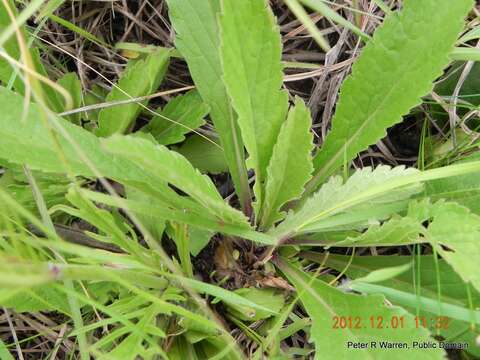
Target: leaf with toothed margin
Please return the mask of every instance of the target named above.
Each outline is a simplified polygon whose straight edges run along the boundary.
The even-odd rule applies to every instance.
[[[263,198],[263,188],[268,164],[272,155],[274,145],[286,116],[288,105],[288,94],[281,89],[283,82],[283,67],[281,61],[282,49],[280,33],[270,8],[265,0],[224,0],[220,22],[221,46],[220,51],[224,76],[224,82],[231,100],[233,107],[238,115],[238,122],[243,140],[250,157],[248,162],[254,168],[256,179],[254,190],[257,204],[256,208],[257,212],[261,209]]]
[[[449,54],[453,49],[459,33],[462,32],[464,19],[473,5],[472,0],[421,0],[404,0],[403,9],[389,15],[365,47],[352,68],[352,74],[342,85],[335,115],[332,121],[332,129],[314,160],[316,172],[308,187],[308,192],[313,191],[347,161],[351,160],[359,153],[385,136],[387,128],[401,121],[401,117],[407,114],[412,107],[420,104],[421,98],[432,90],[434,80],[442,74],[442,70],[449,64]]]
[[[203,100],[210,108],[210,115],[216,130],[219,135],[226,160],[237,192],[243,206],[250,202],[250,196],[243,143],[240,135],[235,112],[232,108],[222,78],[222,70],[219,49],[220,45],[219,28],[217,18],[220,12],[220,0],[167,0],[169,12],[169,17],[176,32],[175,45],[185,59],[197,89]]]
[[[279,210],[287,202],[298,198],[303,193],[305,183],[310,179],[313,168],[312,163],[313,137],[310,131],[311,123],[312,123],[310,113],[304,103],[300,98],[296,98],[295,102],[295,106],[291,108],[286,122],[282,125],[267,171],[267,176],[265,190],[265,199],[261,213],[261,224],[266,228],[284,218],[285,213]]]
[[[172,185],[189,195],[199,203],[220,219],[242,224],[247,223],[247,219],[242,213],[228,205],[219,194],[215,186],[209,177],[202,174],[190,164],[186,158],[162,145],[157,145],[147,140],[136,137],[116,135],[101,141],[107,151],[120,157],[136,163],[146,174]]]
[[[147,125],[142,128],[141,131],[150,133],[156,139],[159,144],[168,145],[182,142],[185,138],[185,134],[192,131],[205,124],[204,118],[208,113],[208,106],[202,100],[197,91],[193,90],[183,95],[180,95],[171,100],[162,110],[158,116],[154,116]]]
[[[416,183],[377,194],[373,197],[369,196],[360,203],[351,200],[360,197],[374,188],[380,188],[382,184],[391,180],[414,175],[421,172],[415,169],[402,166],[393,168],[383,165],[374,169],[366,167],[357,171],[344,183],[342,177],[334,176],[306,201],[304,205],[295,212],[290,211],[285,220],[273,230],[269,233],[280,238],[287,235],[292,235],[313,231],[308,228],[312,225],[319,226],[320,222],[342,214],[369,211],[373,208],[384,207],[388,205],[404,201],[423,190],[423,185]],[[388,213],[381,211],[378,215],[384,218]],[[392,209],[391,213],[395,212],[399,209]]]

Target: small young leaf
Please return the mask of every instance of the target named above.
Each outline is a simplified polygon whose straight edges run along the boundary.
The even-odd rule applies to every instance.
[[[148,55],[145,59],[132,61],[127,65],[127,68],[118,82],[118,88],[114,87],[107,97],[106,101],[118,101],[151,94],[156,91],[163,79],[169,64],[170,52],[164,49],[161,49],[156,52]],[[97,135],[106,137],[116,133],[123,133],[127,132],[141,111],[141,105],[136,103],[120,105],[102,109],[99,114],[98,128]],[[145,101],[141,104],[146,105],[149,101]]]
[[[267,228],[284,217],[285,213],[278,211],[284,204],[299,197],[303,191],[304,186],[309,179],[313,169],[311,153],[313,149],[313,137],[310,131],[311,123],[311,116],[303,101],[298,97],[295,102],[295,106],[291,109],[287,120],[282,127],[273,151],[267,171],[267,176],[265,190],[265,199],[261,214],[261,219],[263,227]]]
[[[410,109],[420,103],[420,97],[426,95],[433,87],[432,82],[442,74],[442,70],[449,63],[448,55],[452,50],[458,35],[462,29],[464,19],[472,5],[472,0],[442,1],[440,5],[438,0],[426,0],[422,1],[406,0],[401,10],[388,16],[383,24],[364,48],[361,56],[352,68],[352,74],[343,84],[340,97],[332,123],[332,129],[314,160],[316,172],[309,186],[311,192],[347,161],[353,159],[358,153],[385,136],[385,129],[400,121],[402,115],[407,114]]]
[[[264,0],[224,0],[222,16],[220,17],[221,35],[221,56],[224,75],[224,81],[234,109],[238,115],[238,123],[240,127],[243,140],[250,157],[249,161],[254,169],[256,177],[255,192],[258,211],[263,201],[262,189],[266,176],[266,169],[272,155],[273,148],[286,115],[288,104],[288,96],[286,92],[280,89],[283,83],[283,69],[281,61],[282,49],[279,31],[269,6]]]
[[[142,131],[151,133],[158,143],[164,145],[168,145],[177,143],[183,141],[185,138],[184,134],[196,129],[205,123],[204,118],[208,113],[208,108],[196,91],[191,91],[186,94],[178,96],[169,102],[160,113],[161,116],[154,116],[146,126],[142,128]]]
[[[294,284],[301,301],[312,320],[312,326],[310,332],[310,340],[315,343],[316,353],[315,359],[341,359],[350,357],[353,350],[345,345],[349,343],[367,343],[366,347],[355,349],[355,359],[399,359],[411,358],[434,359],[443,359],[445,352],[437,346],[433,349],[426,350],[412,347],[412,342],[434,342],[426,328],[416,327],[414,316],[399,307],[386,305],[383,295],[376,295],[362,296],[344,293],[282,261],[280,266],[290,281]],[[360,318],[360,327],[333,328],[335,317]],[[388,351],[380,348],[380,342],[390,343],[405,343],[408,347],[395,351]],[[394,328],[389,324],[393,317],[403,318],[403,326]],[[371,346],[372,342],[377,344],[376,348]],[[373,317],[374,323],[370,323]],[[381,324],[377,323],[379,318]]]

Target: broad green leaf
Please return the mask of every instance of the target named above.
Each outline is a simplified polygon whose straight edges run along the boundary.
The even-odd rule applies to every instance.
[[[220,42],[217,20],[220,10],[220,0],[167,0],[170,19],[177,34],[175,42],[177,48],[186,60],[193,80],[203,100],[210,108],[210,114],[216,130],[219,135],[232,178],[241,203],[243,207],[250,202],[250,197],[247,173],[245,163],[244,149],[235,114],[231,106],[222,78],[222,69],[219,50]]]
[[[68,169],[75,175],[90,177],[96,177],[99,173],[103,176],[134,187],[154,197],[160,206],[185,211],[195,210],[198,214],[202,208],[190,199],[177,194],[162,181],[148,176],[141,167],[125,158],[107,152],[100,144],[100,140],[93,134],[60,118],[53,118],[56,124],[64,130],[64,134],[56,134],[59,143],[68,162]],[[20,122],[24,106],[24,101],[22,97],[0,86],[0,104],[6,113],[0,117],[0,133],[2,140],[0,144],[0,157],[12,163],[19,164],[27,164],[34,170],[40,170],[44,172],[63,173],[67,172],[65,165],[58,153],[55,143],[49,131],[37,117],[40,110],[36,104],[30,104],[26,121]],[[221,199],[222,207],[226,207],[228,212],[235,213],[237,217],[240,213],[229,208]],[[86,158],[94,166],[98,173],[85,163]],[[76,145],[72,144],[69,140],[73,140]],[[222,228],[218,224],[215,229]],[[168,216],[163,218],[169,220]],[[68,138],[64,138],[65,133]]]
[[[207,245],[214,234],[214,232],[196,227],[192,226],[187,226],[175,223],[171,223],[171,226],[167,227],[167,233],[175,242],[177,246],[177,251],[181,257],[182,256],[187,257],[186,253],[195,257],[200,253],[203,248]],[[179,227],[184,232],[183,235],[184,239],[179,239],[178,232]],[[183,243],[182,243],[178,240],[183,240]],[[179,253],[183,250],[183,254]],[[182,247],[182,249],[178,249]]]
[[[196,168],[205,173],[217,174],[228,171],[228,168],[223,151],[216,143],[212,143],[214,140],[207,141],[205,138],[197,135],[191,135],[178,149],[174,149],[188,159],[191,164]]]
[[[22,70],[17,68],[2,57],[0,57],[0,80],[4,86],[10,89],[13,88],[19,93],[23,95],[25,88],[24,80],[21,75]],[[43,76],[48,77],[40,58],[40,54],[37,48],[31,46],[33,39],[29,38],[24,26],[20,26],[19,32],[22,36],[29,51],[29,55],[33,61],[32,66],[37,73]],[[22,62],[20,47],[18,43],[17,33],[12,33],[5,43],[2,43],[3,51],[15,60]],[[48,106],[52,109],[59,109],[63,106],[62,101],[57,100],[56,92],[48,85],[42,83],[41,88],[45,96]],[[0,7],[0,34],[4,35],[6,31],[12,24],[12,20],[4,2]],[[7,0],[6,3],[13,14],[18,24],[21,15],[18,13],[15,1],[11,0]],[[32,4],[31,10],[39,4]]]
[[[86,90],[84,97],[84,106],[96,105],[105,101],[106,96],[108,95],[108,91],[102,87],[96,84],[94,84],[91,88]],[[98,115],[100,110],[92,110],[84,113],[82,115],[84,118],[86,120],[98,122]]]
[[[421,242],[425,242],[425,239],[421,239],[420,235],[424,234],[426,230],[418,220],[411,218],[407,216],[403,217],[395,216],[393,218],[380,225],[371,225],[366,232],[359,236],[352,238],[348,238],[342,241],[329,245],[335,247],[349,247],[354,246],[358,247],[377,246],[393,246],[408,245]]]
[[[283,66],[281,62],[282,48],[280,34],[273,15],[266,1],[262,0],[245,0],[240,2],[233,0],[224,0],[220,20],[221,47],[220,51],[224,75],[224,81],[234,109],[238,115],[238,122],[244,143],[250,157],[249,162],[255,171],[256,182],[254,187],[258,212],[261,208],[264,196],[262,189],[266,176],[266,170],[273,152],[273,148],[286,115],[288,104],[288,95],[284,90],[280,90],[283,83]]]
[[[83,104],[82,97],[82,85],[79,79],[77,73],[71,72],[62,76],[57,82],[61,86],[66,90],[67,90],[72,98],[73,103],[72,104],[73,108],[78,108]],[[78,114],[74,114],[67,116],[74,124],[80,125],[80,113],[76,113]]]
[[[355,237],[359,231],[363,231],[372,226],[378,225],[380,221],[384,221],[390,219],[393,214],[401,213],[408,208],[409,200],[400,201],[369,207],[360,207],[358,210],[355,206],[351,211],[341,212],[333,216],[313,222],[309,225],[305,226],[302,232],[319,234],[326,233],[331,234],[334,232],[345,232],[350,231],[355,233],[351,236]]]
[[[281,269],[295,286],[299,297],[301,301],[312,320],[312,326],[310,332],[310,341],[315,343],[316,353],[316,359],[331,359],[348,358],[355,350],[355,359],[403,359],[407,358],[438,359],[444,359],[444,351],[438,348],[425,350],[413,347],[412,342],[436,341],[429,336],[428,330],[422,327],[416,328],[414,317],[402,308],[396,306],[386,305],[384,296],[378,295],[363,296],[345,293],[305,273],[282,261]],[[360,318],[359,328],[351,327],[333,329],[334,316]],[[379,348],[381,342],[407,343],[408,347],[397,351],[389,351]],[[404,318],[404,325],[393,329],[389,323],[393,317]],[[363,342],[369,345],[362,349],[353,349],[346,346],[348,342],[358,343]],[[376,321],[380,317],[382,327],[370,325],[372,315]],[[370,347],[371,342],[377,342],[377,348]]]
[[[232,304],[227,305],[228,310],[236,317],[241,320],[248,321],[256,321],[270,317],[280,311],[284,305],[285,301],[284,297],[278,290],[270,288],[264,288],[260,289],[254,288],[242,288],[234,291],[234,293],[261,305],[270,311],[261,310],[251,311],[252,310],[244,305],[230,303]]]
[[[204,118],[208,113],[208,108],[196,91],[191,91],[186,94],[178,96],[169,102],[160,113],[160,116],[154,116],[146,126],[141,130],[152,134],[159,144],[166,145],[174,144],[183,141],[186,133],[196,129],[205,123]]]
[[[428,229],[427,239],[435,248],[438,253],[460,276],[465,282],[470,283],[480,292],[480,274],[478,271],[478,261],[480,258],[480,216],[471,213],[470,210],[455,203],[447,203],[439,201],[431,206],[428,212],[429,218],[434,218]]]
[[[386,166],[379,166],[374,169],[366,167],[357,171],[344,183],[341,177],[337,176],[331,178],[328,183],[324,184],[314,195],[310,197],[298,211],[289,213],[284,222],[270,232],[277,236],[284,236],[301,232],[309,225],[314,224],[318,226],[320,220],[326,219],[342,212],[367,211],[372,208],[400,202],[409,198],[423,189],[422,185],[415,183],[389,191],[367,198],[360,204],[350,201],[356,196],[361,196],[362,192],[367,192],[378,187],[388,181],[417,174],[418,170],[401,166],[393,168]]]
[[[203,175],[188,162],[182,155],[170,150],[162,145],[156,145],[146,140],[140,138],[119,136],[118,135],[102,141],[107,151],[136,163],[145,173],[163,182],[167,182],[188,194],[220,219],[229,220],[238,223],[245,223],[246,219],[242,213],[226,204],[218,192],[215,186],[208,176]]]
[[[178,195],[163,182],[159,183],[158,179],[146,176],[145,172],[134,163],[124,158],[106,152],[99,139],[91,133],[60,118],[52,117],[51,121],[55,123],[56,128],[64,129],[61,133],[55,132],[68,164],[68,170],[75,175],[90,177],[96,177],[99,172],[104,177],[109,178],[124,184],[133,186],[153,196],[163,204],[167,203],[177,208],[190,208],[196,206],[192,200]],[[66,166],[57,152],[57,148],[50,132],[36,116],[41,111],[36,104],[30,104],[25,122],[18,121],[21,119],[24,107],[24,99],[19,95],[0,87],[0,104],[5,111],[4,115],[0,117],[0,133],[2,140],[0,144],[0,157],[14,164],[27,164],[33,169],[45,172],[62,173],[67,173]],[[93,170],[84,160],[88,160],[94,166],[97,171]]]
[[[480,215],[480,193],[479,172],[427,182],[425,192],[432,200],[440,199],[444,199],[458,203],[469,208],[473,212]],[[480,159],[480,153],[476,153],[457,162],[460,163],[478,160]]]
[[[401,120],[401,116],[407,114],[410,109],[420,103],[420,98],[431,91],[433,81],[442,74],[442,70],[449,62],[448,56],[454,45],[458,35],[463,27],[463,20],[472,6],[472,0],[444,1],[428,0],[422,1],[406,0],[401,10],[389,15],[365,47],[359,59],[352,67],[352,74],[344,83],[341,89],[340,97],[332,123],[332,129],[314,160],[316,173],[309,185],[309,192],[313,190],[347,161],[351,160],[360,152],[386,135],[386,129]]]
[[[296,199],[303,193],[304,186],[309,179],[313,170],[311,153],[313,149],[313,137],[310,131],[311,123],[311,117],[309,111],[301,99],[297,98],[295,102],[295,106],[291,108],[286,122],[282,126],[267,170],[267,174],[265,190],[265,199],[261,214],[261,221],[264,227],[269,227],[284,217],[285,213],[279,211],[282,206],[289,201]]]
[[[122,76],[119,80],[117,86],[119,87],[114,87],[107,97],[105,101],[116,101],[127,100],[136,97],[149,95],[156,91],[163,79],[169,64],[170,52],[164,49],[161,49],[156,52],[148,55],[143,59],[130,62]],[[116,133],[124,133],[128,131],[140,113],[142,109],[140,104],[132,102],[132,103],[120,105],[102,109],[99,114],[98,127],[97,135],[106,137]],[[143,101],[141,104],[147,105],[148,101]]]

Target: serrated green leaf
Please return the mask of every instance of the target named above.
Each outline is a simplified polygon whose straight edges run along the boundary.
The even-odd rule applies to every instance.
[[[367,192],[390,180],[400,178],[419,173],[418,170],[401,166],[393,168],[386,166],[380,166],[374,169],[366,167],[357,171],[343,184],[342,178],[337,176],[331,178],[328,183],[324,184],[317,193],[310,197],[298,211],[289,213],[284,222],[270,232],[273,235],[282,237],[286,235],[300,233],[308,228],[308,226],[314,224],[318,226],[320,221],[346,211],[350,212],[367,210],[371,208],[400,202],[406,200],[423,189],[422,185],[418,184],[413,184],[370,197],[360,204],[355,204],[350,200],[356,196],[360,196],[363,192]]]
[[[169,102],[162,110],[159,116],[154,116],[146,126],[141,130],[149,133],[156,139],[159,144],[166,145],[174,144],[185,140],[185,134],[205,124],[204,118],[208,113],[209,109],[202,100],[197,91],[191,91],[186,94],[178,96]]]
[[[220,136],[221,142],[234,184],[241,203],[243,207],[250,202],[250,193],[246,168],[244,149],[235,114],[231,106],[222,78],[222,70],[219,51],[220,41],[217,20],[220,10],[220,0],[167,0],[170,18],[177,34],[175,42],[177,48],[186,60],[192,77],[199,93],[205,102],[210,108],[210,114],[216,130]]]
[[[136,188],[152,196],[163,206],[171,206],[176,209],[191,209],[199,206],[190,199],[177,194],[163,182],[159,182],[157,178],[151,178],[137,165],[126,159],[107,152],[100,144],[100,140],[93,134],[60,118],[53,118],[53,120],[66,134],[55,132],[59,143],[68,162],[69,171],[74,175],[89,177],[96,177],[99,173],[105,177]],[[18,121],[21,119],[24,107],[24,101],[22,97],[0,86],[0,106],[5,110],[5,114],[0,117],[0,135],[2,139],[0,143],[0,157],[12,163],[21,165],[26,164],[33,170],[40,170],[44,172],[67,173],[65,165],[57,151],[57,147],[49,131],[37,117],[40,110],[36,104],[30,104],[25,122]],[[84,158],[93,164],[98,173],[85,163]],[[82,156],[78,155],[81,150]],[[74,141],[75,145],[70,140]]]
[[[157,52],[147,55],[145,59],[131,61],[127,66],[127,68],[118,82],[118,87],[114,87],[107,97],[105,101],[115,101],[126,100],[135,97],[149,95],[156,91],[163,79],[169,64],[170,52],[164,49],[159,49]],[[102,109],[99,114],[97,135],[106,137],[116,133],[123,133],[129,130],[134,121],[140,113],[142,108],[140,104],[136,103],[131,103]],[[145,101],[141,104],[146,105],[149,101]]]
[[[263,227],[267,228],[284,217],[285,213],[278,210],[286,203],[299,197],[302,193],[305,185],[310,178],[313,169],[311,153],[313,149],[313,136],[310,131],[311,123],[311,118],[310,113],[301,99],[297,98],[295,102],[295,106],[291,108],[286,122],[282,125],[267,171],[267,176],[265,190],[265,199],[261,214],[261,220]]]
[[[416,243],[425,242],[425,239],[419,239],[420,235],[424,234],[426,230],[418,220],[407,217],[394,216],[393,218],[380,225],[373,225],[369,227],[367,231],[358,237],[348,238],[342,241],[334,243],[329,246],[338,247],[344,247],[359,246],[363,247],[372,246],[395,246],[408,245]]]
[[[203,175],[188,162],[182,155],[170,150],[162,145],[156,145],[146,140],[134,137],[122,136],[117,135],[103,140],[103,145],[107,151],[136,163],[145,173],[163,182],[167,182],[188,194],[220,219],[237,223],[246,223],[246,218],[242,213],[226,204],[218,192],[215,186],[208,176]]]
[[[362,296],[344,293],[282,261],[280,267],[295,286],[300,299],[312,320],[312,326],[310,332],[310,341],[315,342],[316,354],[315,359],[331,359],[348,358],[355,350],[355,359],[400,359],[411,358],[434,359],[443,359],[445,352],[438,347],[427,350],[411,347],[414,341],[422,342],[426,341],[434,342],[435,340],[429,336],[428,330],[422,327],[416,328],[414,317],[406,311],[400,307],[387,305],[383,296],[377,295]],[[333,329],[334,316],[341,316],[354,318],[359,316],[361,323],[360,328],[350,327]],[[409,347],[396,351],[386,351],[380,348],[379,341],[398,343],[406,343]],[[385,326],[384,322],[389,322],[392,317],[404,318],[404,326],[394,328]],[[362,342],[367,343],[366,348],[353,350],[345,345],[349,342],[357,343]],[[382,318],[382,327],[370,326],[370,316]],[[377,347],[373,348],[370,342],[377,342]]]
[[[225,160],[224,154],[221,148],[213,143],[214,140],[208,141],[203,137],[196,135],[191,135],[176,151],[178,152],[188,159],[191,164],[196,168],[205,173],[217,174],[228,171],[228,166]]]
[[[448,56],[454,45],[458,35],[462,29],[463,20],[472,6],[471,0],[445,1],[428,0],[422,1],[406,0],[401,10],[388,16],[385,21],[365,47],[359,59],[352,67],[352,74],[342,86],[340,97],[332,123],[332,129],[314,160],[314,164],[317,172],[309,185],[309,191],[313,190],[347,161],[353,159],[358,153],[385,136],[387,128],[400,121],[402,115],[407,114],[410,109],[420,103],[420,97],[427,94],[432,88],[432,82],[442,74],[442,70],[449,62]]]
[[[224,81],[234,109],[238,115],[238,122],[243,140],[250,156],[249,161],[255,171],[256,181],[254,188],[258,212],[261,208],[263,200],[262,189],[266,176],[266,170],[272,154],[273,148],[286,115],[288,104],[288,96],[286,92],[280,89],[283,83],[283,67],[281,61],[282,50],[280,34],[269,5],[263,0],[246,0],[242,1],[224,0],[220,20],[221,46],[220,51],[224,76]]]
[[[0,144],[0,157],[15,164],[28,164],[31,168],[46,172],[67,173],[64,164],[56,151],[56,147],[49,131],[37,117],[41,110],[36,104],[31,103],[28,108],[28,113],[24,122],[20,122],[24,107],[24,98],[0,86],[0,105],[5,112],[0,118],[0,131],[2,140]],[[56,122],[65,129],[66,133],[76,141],[86,156],[104,176],[123,182],[129,179],[141,182],[148,181],[139,170],[135,170],[135,165],[127,162],[119,163],[119,161],[101,149],[99,139],[91,133],[60,118],[55,118]],[[82,161],[73,145],[57,133],[59,141],[73,173],[79,175],[91,177],[95,176],[94,172]]]
[[[480,220],[479,216],[471,213],[470,210],[455,203],[448,203],[440,201],[429,207],[428,214],[433,220],[428,229],[427,239],[436,249],[439,255],[449,263],[465,282],[471,283],[480,292],[480,273],[478,270],[478,259],[480,259]]]
[[[371,226],[378,225],[380,221],[384,221],[390,219],[392,215],[404,212],[408,207],[409,201],[406,200],[373,206],[359,207],[358,210],[355,206],[350,210],[345,211],[330,217],[322,219],[305,226],[302,232],[312,233],[312,235],[331,234],[334,232],[353,232],[353,237],[357,236],[359,231],[363,231]]]

